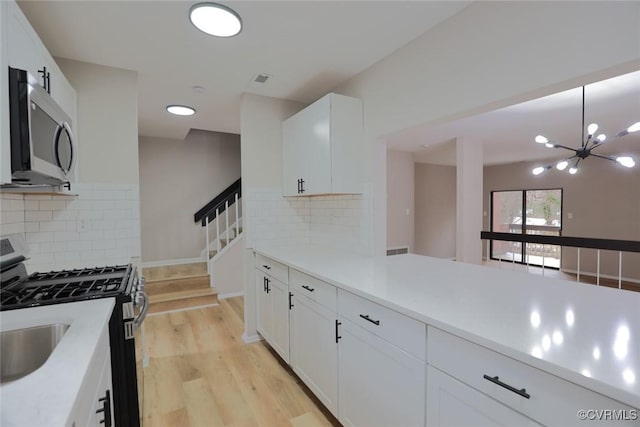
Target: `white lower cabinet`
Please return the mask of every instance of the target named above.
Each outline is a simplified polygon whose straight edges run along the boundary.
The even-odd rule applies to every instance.
[[[334,416],[338,417],[338,354],[336,312],[307,298],[294,292],[290,314],[290,345],[291,366],[294,371],[317,397],[331,412]]]
[[[427,367],[427,405],[426,410],[427,426],[453,426],[457,427],[478,426],[487,427],[502,426],[506,427],[529,426],[539,426],[541,425],[488,397],[474,389],[431,366]]]
[[[278,280],[259,270],[256,270],[256,300],[257,330],[262,336],[280,356],[285,362],[289,363],[289,296],[288,285],[282,283]]]
[[[344,426],[373,427],[382,427],[399,426],[405,427],[425,426],[425,363],[375,335],[341,317],[338,365],[339,391],[338,419]]]
[[[114,426],[112,377],[108,328],[107,324],[94,353],[93,359],[88,369],[81,389],[67,423],[68,427],[82,427],[86,426],[91,427],[107,427]]]

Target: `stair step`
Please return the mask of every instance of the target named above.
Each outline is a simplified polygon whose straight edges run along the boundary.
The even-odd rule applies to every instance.
[[[218,252],[217,250],[213,250],[209,251],[209,259],[213,258]]]
[[[150,296],[149,303],[149,313],[159,313],[167,311],[186,309],[199,306],[217,304],[218,302],[218,295],[215,289],[210,287],[205,289],[197,289],[185,291],[169,292]]]
[[[146,280],[146,284],[145,289],[149,295],[156,295],[164,293],[178,292],[199,289],[210,288],[210,278],[207,272],[207,268],[206,263],[196,263],[155,267],[147,268],[143,268],[143,274]]]

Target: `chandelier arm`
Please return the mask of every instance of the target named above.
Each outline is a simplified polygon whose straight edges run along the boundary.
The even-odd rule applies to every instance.
[[[560,148],[575,152],[576,154],[581,150],[579,150],[572,148],[559,144],[555,144],[554,143],[553,148]]]
[[[615,162],[617,162],[616,158],[614,158],[610,156],[603,155],[592,153],[589,154],[592,156],[594,156],[600,158],[609,160]]]
[[[604,142],[596,143],[598,144],[593,143],[590,149],[594,149],[595,148],[600,147],[613,141],[620,138],[621,136],[618,134],[606,139]],[[596,140],[593,141],[597,141],[597,138]]]

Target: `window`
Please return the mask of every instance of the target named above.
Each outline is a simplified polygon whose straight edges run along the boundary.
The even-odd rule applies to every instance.
[[[491,191],[491,231],[509,233],[560,236],[562,228],[562,189],[543,190]],[[491,258],[497,260],[507,260],[513,262],[556,268],[560,268],[561,250],[560,246],[515,242],[491,241]]]

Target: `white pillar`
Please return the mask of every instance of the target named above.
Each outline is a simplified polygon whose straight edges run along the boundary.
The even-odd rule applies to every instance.
[[[482,242],[479,236],[482,230],[483,194],[483,151],[482,142],[465,138],[456,138],[457,177],[456,184],[457,193],[456,224],[456,261],[477,264],[482,264]]]

